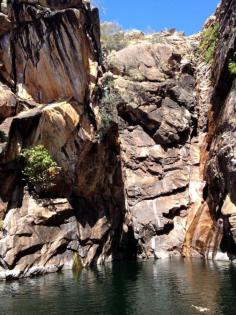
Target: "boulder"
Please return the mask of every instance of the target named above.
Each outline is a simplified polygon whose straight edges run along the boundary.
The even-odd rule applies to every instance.
[[[1,278],[9,279],[36,275],[48,272],[54,272],[73,265],[73,253],[78,250],[77,224],[71,207],[66,199],[56,199],[36,200],[30,196],[25,192],[21,208],[11,208],[8,212],[3,225],[4,232],[0,244]]]
[[[137,81],[157,81],[161,82],[168,78],[167,73],[174,71],[175,67],[178,62],[174,62],[175,57],[172,45],[156,44],[152,45],[149,43],[142,43],[140,44],[132,45],[117,52],[109,56],[108,61],[108,66],[111,71],[117,74],[125,76],[129,76],[132,80]]]
[[[191,122],[191,115],[188,110],[184,108],[179,106],[178,104],[167,98],[162,101],[161,109],[157,109],[157,110],[151,113],[150,117],[157,116],[161,121],[160,126],[154,135],[155,142],[165,145],[172,143],[180,142],[185,140],[184,132],[189,134]]]
[[[15,115],[16,113],[17,102],[16,97],[12,91],[6,86],[2,84],[0,84],[0,121]]]

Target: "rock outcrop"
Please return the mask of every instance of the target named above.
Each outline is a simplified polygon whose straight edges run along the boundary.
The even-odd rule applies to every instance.
[[[221,248],[231,260],[235,259],[236,252],[235,233],[235,168],[235,123],[234,119],[235,111],[235,73],[230,67],[230,63],[235,64],[235,53],[236,49],[235,40],[235,19],[236,5],[234,1],[223,1],[217,12],[216,17],[220,27],[218,37],[212,69],[212,73],[214,89],[212,94],[210,115],[208,124],[209,128],[207,143],[208,159],[205,168],[205,177],[207,182],[208,194],[207,202],[214,219],[222,224],[223,232],[223,236],[221,244]]]
[[[99,197],[97,187],[86,189],[88,177],[83,185],[76,182],[81,178],[79,165],[89,152],[96,151],[96,145],[93,141],[96,123],[90,104],[90,99],[97,81],[101,63],[101,54],[99,38],[99,18],[97,9],[91,9],[89,3],[78,0],[76,1],[14,1],[10,4],[1,1],[1,18],[3,22],[0,27],[1,89],[0,105],[1,131],[1,219],[0,262],[2,278],[17,277],[57,270],[72,264],[74,255],[80,252],[85,264],[90,263],[94,258],[97,249],[101,247],[109,237],[109,233],[119,223],[110,223],[108,204],[112,211],[116,211],[109,201]],[[22,174],[22,162],[21,154],[24,149],[40,144],[44,145],[63,172],[52,186],[48,181],[46,190],[30,186],[27,190]],[[103,156],[103,163],[111,156],[109,152]],[[98,152],[103,155],[102,145]],[[93,202],[88,201],[92,193]],[[111,248],[108,240],[107,251]],[[100,172],[104,168],[100,163]],[[110,140],[110,144],[117,142]]]
[[[210,68],[202,63],[198,64],[198,86],[200,118],[201,129],[205,135],[202,143],[201,158],[201,176],[205,183],[205,187],[203,192],[201,205],[196,209],[195,216],[190,218],[188,228],[186,235],[185,249],[185,254],[189,256],[198,253],[207,258],[216,259],[234,260],[235,254],[234,231],[234,134],[234,93],[235,85],[234,81],[235,75],[230,69],[230,62],[234,62],[233,58],[235,49],[235,12],[236,9],[234,1],[222,1],[217,10],[215,15],[206,22],[205,29],[215,28],[217,32],[214,45],[214,53],[212,57]],[[208,113],[208,117],[204,119],[204,114]]]
[[[235,259],[236,249],[235,142],[235,75],[228,65],[235,62],[235,1],[223,0],[213,16],[207,21],[203,33],[212,28],[215,33],[210,37],[212,58],[206,62],[198,46],[208,48],[203,35],[199,34],[188,37],[174,30],[148,35],[138,32],[125,34],[129,45],[121,50],[112,52],[102,59],[98,10],[91,8],[89,1],[81,0],[56,1],[50,0],[0,1],[0,278],[4,279],[24,277],[69,268],[79,261],[82,266],[125,258],[133,259],[154,257],[159,258],[175,256],[198,256],[211,259]],[[42,185],[31,183],[24,172],[25,165],[24,150],[42,144],[60,169],[54,177]]]
[[[138,256],[143,257],[153,256],[162,257],[181,253],[181,248],[184,240],[187,210],[191,202],[189,193],[190,173],[192,163],[190,155],[191,140],[195,131],[196,105],[194,70],[193,50],[197,41],[186,40],[183,36],[179,38],[183,50],[178,50],[174,40],[171,43],[171,35],[168,43],[162,44],[139,43],[128,47],[110,56],[108,60],[108,66],[114,75],[114,86],[119,92],[124,101],[122,105],[117,108],[120,119],[121,159],[124,176],[127,218],[127,225],[132,227],[134,236],[138,243]]]

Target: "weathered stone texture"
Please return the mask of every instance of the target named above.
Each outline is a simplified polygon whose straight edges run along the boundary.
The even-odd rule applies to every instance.
[[[24,277],[69,268],[79,259],[82,266],[125,258],[165,258],[178,255],[203,257],[211,259],[234,259],[236,254],[235,119],[236,86],[234,74],[230,73],[228,65],[235,52],[235,0],[223,0],[216,13],[206,24],[218,23],[220,27],[212,64],[207,64],[197,53],[200,34],[188,37],[179,32],[167,31],[147,36],[140,33],[126,35],[131,44],[126,48],[108,55],[102,64],[101,57],[99,19],[97,8],[92,10],[88,1],[21,0],[12,2],[0,1],[0,278],[6,279]],[[60,172],[46,185],[32,185],[23,177],[24,160],[21,154],[23,150],[38,144],[44,145],[60,168]]]

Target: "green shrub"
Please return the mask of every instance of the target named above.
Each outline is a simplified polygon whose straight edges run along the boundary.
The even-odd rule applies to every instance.
[[[236,75],[236,53],[234,53],[233,56],[234,57],[230,59],[228,64],[228,68],[231,75]]]
[[[59,173],[60,169],[55,161],[53,160],[48,151],[43,145],[37,145],[23,151],[22,155],[25,159],[25,165],[24,169],[22,173],[32,185],[38,185],[46,183],[53,179],[55,175]]]
[[[111,126],[112,122],[117,123],[118,119],[118,117],[117,106],[123,102],[118,90],[116,89],[115,88],[113,83],[112,78],[106,78],[108,79],[104,80],[102,88],[103,92],[103,97],[102,97],[100,106],[101,124],[98,133],[101,136],[105,135],[105,134]]]
[[[236,75],[236,62],[234,61],[230,61],[228,66],[229,70],[232,75]]]
[[[108,51],[109,52],[114,50],[116,51],[120,50],[124,48],[128,45],[128,42],[125,36],[125,33],[119,25],[115,23],[109,22],[103,22],[105,23],[101,23],[101,40],[102,48]]]
[[[219,23],[218,23],[210,25],[208,28],[207,28],[203,30],[201,42],[199,48],[199,52],[207,63],[211,63],[213,59],[217,43],[217,40],[220,26]]]

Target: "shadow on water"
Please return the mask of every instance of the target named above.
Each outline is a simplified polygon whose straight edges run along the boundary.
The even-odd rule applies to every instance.
[[[0,282],[0,314],[91,314],[125,315],[129,314],[188,315],[206,314],[215,315],[236,315],[236,266],[228,263],[216,263],[199,260],[191,260],[174,259],[172,260],[119,262],[112,264],[85,269],[78,274],[68,271],[58,274],[53,274],[43,277],[12,282]]]

